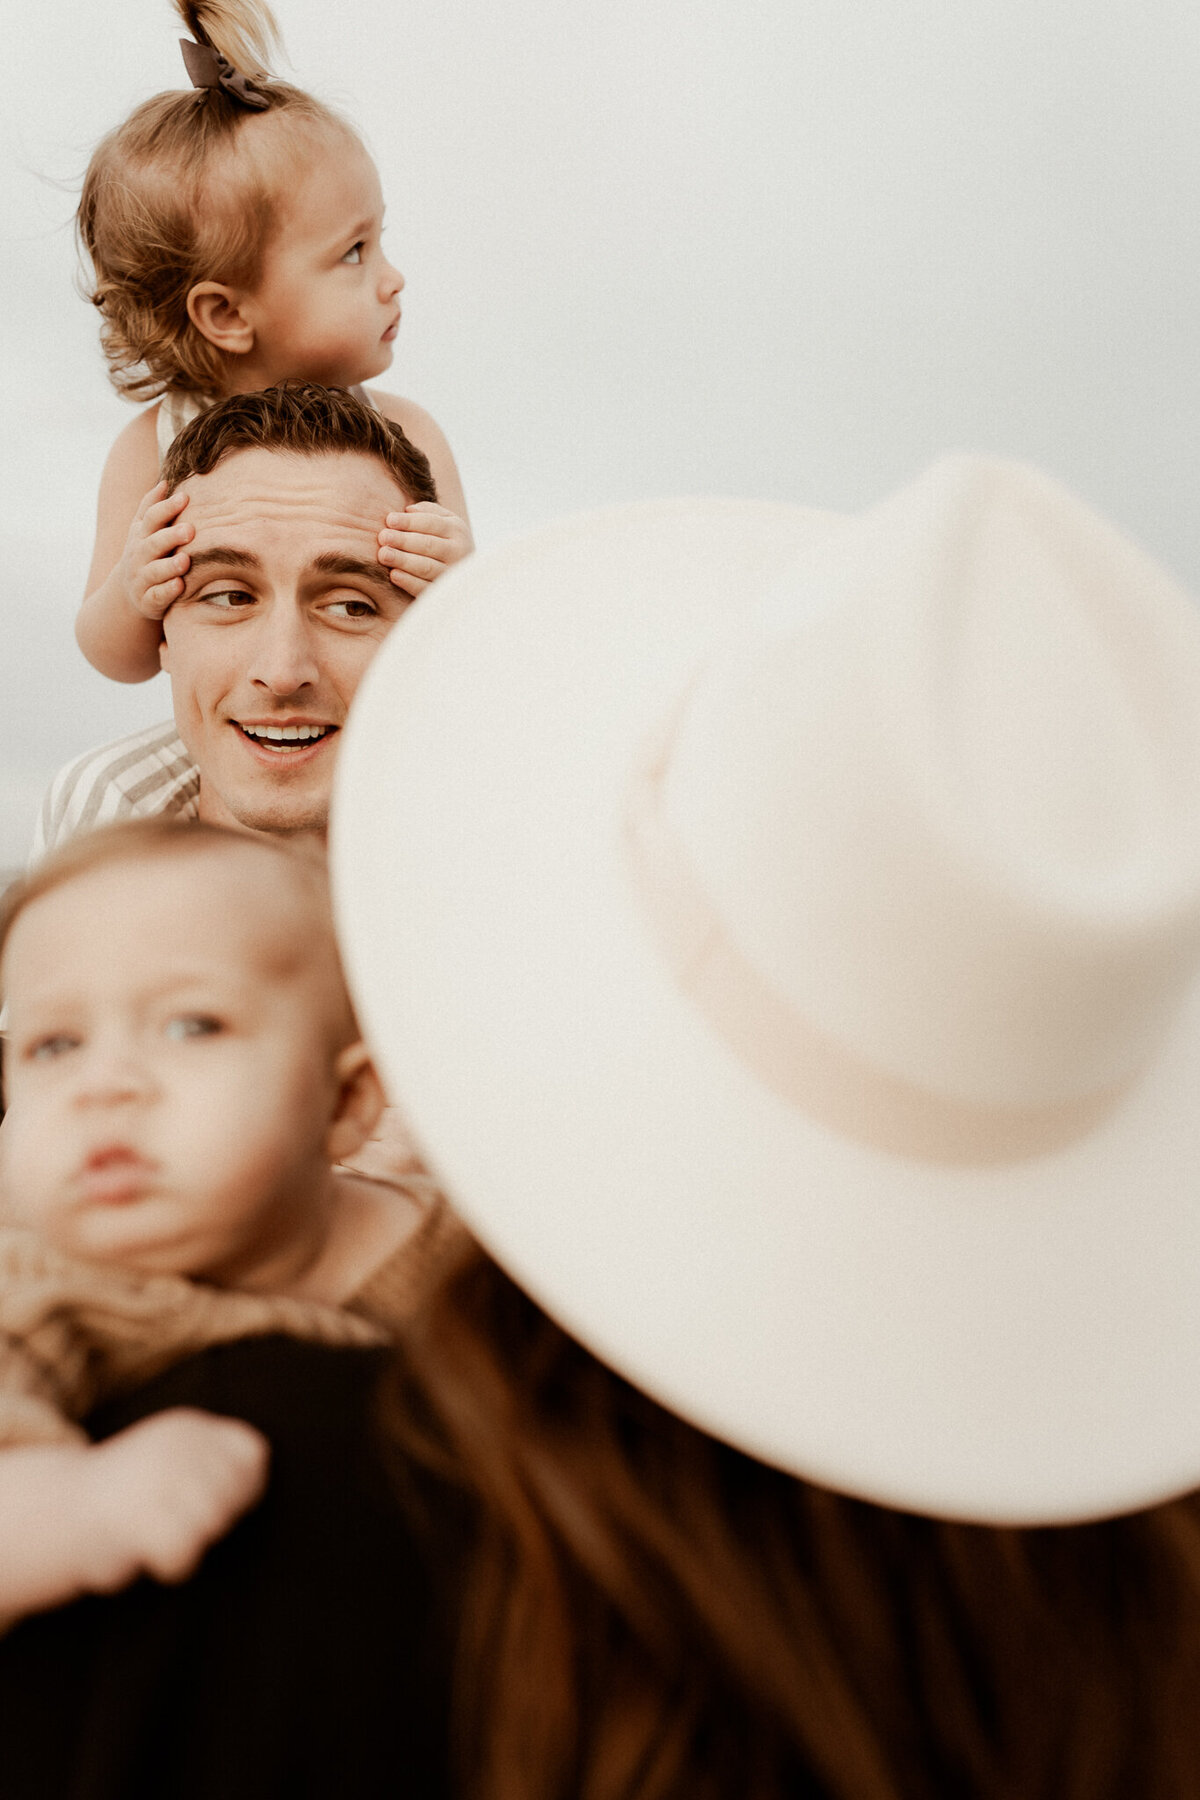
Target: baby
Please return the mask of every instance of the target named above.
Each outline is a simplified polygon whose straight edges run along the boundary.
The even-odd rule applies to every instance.
[[[446,1229],[444,1206],[420,1208],[393,1187],[336,1167],[368,1137],[383,1103],[378,1081],[357,1031],[339,966],[321,865],[275,841],[197,824],[144,819],[79,837],[8,893],[0,920],[0,984],[8,1010],[0,1178],[0,1622],[91,1592],[112,1592],[142,1573],[176,1581],[260,1494],[266,1481],[266,1440],[244,1423],[182,1408],[156,1415],[94,1447],[74,1422],[103,1398],[209,1343],[280,1331],[335,1344],[379,1343],[405,1308]]]

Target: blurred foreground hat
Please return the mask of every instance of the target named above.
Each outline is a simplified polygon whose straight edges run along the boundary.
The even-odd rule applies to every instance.
[[[881,504],[855,518],[754,502],[683,501],[622,507],[566,520],[455,568],[400,624],[366,676],[340,751],[333,834],[335,892],[349,973],[365,1029],[432,1165],[485,1245],[548,1310],[614,1368],[707,1431],[814,1481],[901,1508],[993,1522],[1058,1522],[1132,1509],[1200,1484],[1200,616],[1157,565],[1050,479],[1020,464],[949,456]]]

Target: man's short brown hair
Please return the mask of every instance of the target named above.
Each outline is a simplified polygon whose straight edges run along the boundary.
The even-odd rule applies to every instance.
[[[171,492],[190,476],[209,474],[224,457],[240,449],[259,448],[286,450],[304,454],[358,453],[374,457],[387,467],[410,502],[438,500],[427,457],[411,443],[400,426],[344,389],[335,389],[297,380],[287,380],[265,390],[233,395],[216,403],[183,428],[171,445],[162,464],[162,476]]]

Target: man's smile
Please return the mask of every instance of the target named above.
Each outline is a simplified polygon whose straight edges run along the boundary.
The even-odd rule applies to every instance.
[[[334,735],[340,727],[329,723],[291,722],[286,723],[239,721],[230,721],[242,738],[253,746],[254,750],[276,760],[282,757],[292,760],[308,751],[313,751],[323,742]]]

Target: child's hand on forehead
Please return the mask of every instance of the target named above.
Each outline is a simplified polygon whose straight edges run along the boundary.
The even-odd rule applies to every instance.
[[[404,511],[389,513],[378,536],[377,558],[389,571],[391,582],[415,599],[448,567],[468,554],[473,548],[471,533],[465,521],[447,508],[429,501],[412,503]]]
[[[158,621],[183,592],[183,578],[190,565],[190,556],[181,548],[194,537],[194,527],[181,515],[188,502],[187,493],[167,494],[166,483],[161,481],[141,499],[129,528],[125,547],[117,567],[127,602],[144,617]]]

